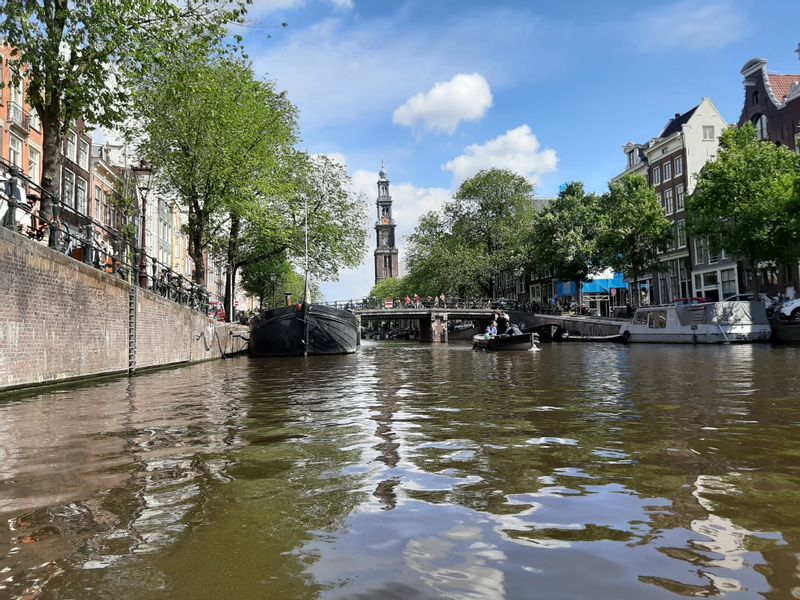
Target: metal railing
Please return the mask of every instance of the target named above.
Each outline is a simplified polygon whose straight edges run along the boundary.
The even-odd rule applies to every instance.
[[[25,111],[21,105],[12,101],[8,105],[8,119],[9,123],[16,125],[26,131],[30,131],[31,120],[30,115],[27,111]]]
[[[212,305],[217,306],[206,289],[177,273],[169,266],[146,254],[134,240],[127,239],[120,231],[91,218],[46,192],[43,188],[22,173],[21,169],[0,158],[0,210],[6,209],[0,225],[43,243],[68,256],[170,300],[206,314],[213,312]],[[51,203],[50,215],[40,213],[42,198],[49,198]],[[98,230],[102,239],[98,239]]]

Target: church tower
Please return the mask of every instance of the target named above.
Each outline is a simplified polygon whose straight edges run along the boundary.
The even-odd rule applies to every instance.
[[[389,191],[389,181],[382,162],[377,184],[378,188],[377,207],[377,221],[375,227],[376,232],[375,269],[375,284],[383,280],[399,276],[399,260],[398,251],[395,245],[395,223],[392,217],[392,201]]]

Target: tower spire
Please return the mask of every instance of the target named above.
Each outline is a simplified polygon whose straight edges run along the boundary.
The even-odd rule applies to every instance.
[[[374,256],[375,266],[375,283],[388,278],[393,278],[399,276],[399,263],[398,250],[395,245],[395,223],[392,217],[392,200],[389,191],[389,181],[383,160],[381,160],[381,169],[379,173],[377,184],[378,191],[376,203],[377,209],[377,220],[375,225],[376,235],[376,248]]]

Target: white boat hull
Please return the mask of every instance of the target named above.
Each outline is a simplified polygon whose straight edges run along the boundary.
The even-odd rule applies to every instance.
[[[679,343],[702,344],[745,343],[768,342],[771,337],[771,329],[762,302],[719,302],[699,304],[690,306],[665,306],[647,307],[638,309],[630,323],[625,324],[619,329],[624,343]]]

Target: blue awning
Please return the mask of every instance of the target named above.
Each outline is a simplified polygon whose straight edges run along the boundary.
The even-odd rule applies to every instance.
[[[583,284],[583,293],[596,294],[608,294],[611,289],[624,289],[628,287],[624,279],[623,273],[614,273],[613,278],[594,279],[591,281]]]

